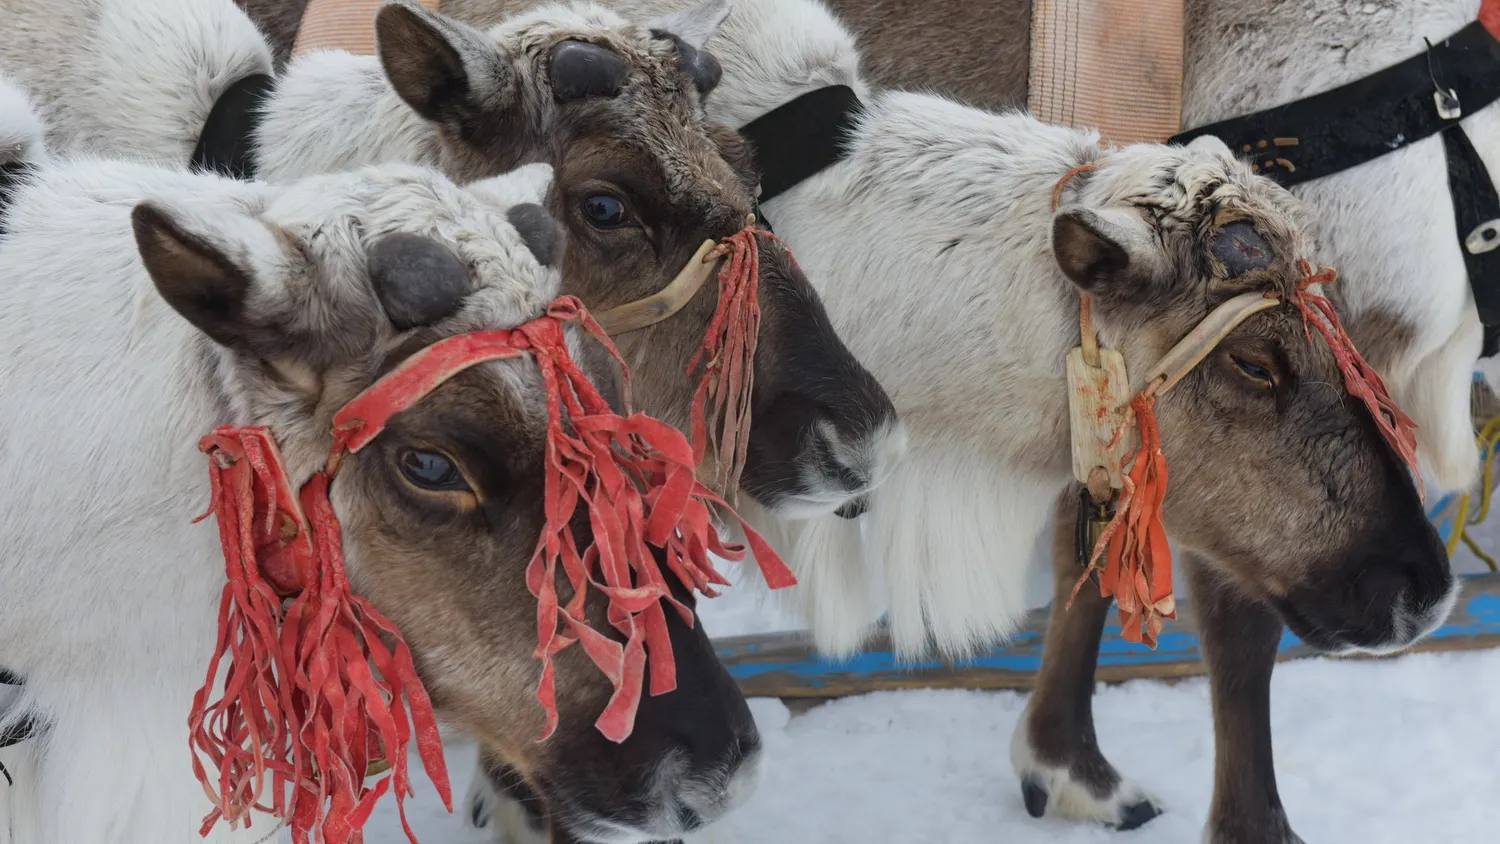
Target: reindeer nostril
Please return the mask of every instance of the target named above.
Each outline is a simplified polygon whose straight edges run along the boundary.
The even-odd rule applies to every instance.
[[[758,753],[763,746],[758,732],[750,732],[739,737],[736,743],[737,760],[746,760]]]
[[[869,497],[865,494],[852,499],[840,507],[835,511],[838,516],[845,519],[856,519],[869,510]]]
[[[870,483],[869,471],[858,447],[852,447],[840,433],[832,422],[825,418],[817,424],[813,448],[817,463],[823,475],[846,491],[853,492],[867,488]]]

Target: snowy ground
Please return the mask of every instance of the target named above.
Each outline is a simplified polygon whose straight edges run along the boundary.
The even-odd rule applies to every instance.
[[[789,720],[779,701],[757,700],[757,716],[773,759],[769,777],[751,803],[696,841],[705,844],[1002,844],[1094,842],[1196,844],[1210,799],[1213,743],[1206,683],[1196,679],[1171,686],[1144,680],[1101,689],[1096,699],[1097,722],[1104,751],[1163,801],[1168,812],[1134,833],[1120,833],[1028,817],[1007,758],[1008,740],[1025,703],[1022,694],[945,691],[884,693],[836,701]],[[1500,651],[1415,655],[1380,664],[1314,660],[1283,665],[1275,674],[1273,714],[1276,760],[1282,796],[1295,827],[1310,844],[1477,844],[1496,841],[1500,812]],[[478,844],[485,841],[442,812],[429,791],[416,803],[422,844]],[[383,806],[369,826],[368,844],[397,844],[402,840],[390,806]],[[450,751],[456,790],[462,794],[473,765],[472,747],[455,744]]]
[[[1009,740],[1026,701],[1022,694],[945,691],[883,693],[836,701],[791,718],[778,700],[752,701],[773,762],[767,780],[751,803],[690,844],[1007,844],[1095,842],[1197,844],[1212,787],[1213,737],[1207,685],[1197,678],[1174,685],[1145,680],[1100,689],[1094,704],[1101,743],[1108,757],[1160,799],[1168,812],[1136,832],[1122,833],[1028,817],[1008,760]],[[1476,844],[1500,840],[1500,651],[1416,655],[1385,661],[1308,660],[1280,666],[1274,675],[1273,716],[1277,770],[1282,797],[1295,828],[1311,844]],[[793,626],[796,619],[733,593],[705,607],[707,629],[724,635]],[[490,844],[437,806],[429,788],[414,805],[421,844]],[[449,745],[455,792],[462,797],[473,769],[474,748],[460,741]],[[396,844],[403,840],[389,804],[370,822],[368,844]],[[1488,548],[1500,549],[1499,517],[1481,533]],[[1460,556],[1460,571],[1480,570],[1472,556]]]

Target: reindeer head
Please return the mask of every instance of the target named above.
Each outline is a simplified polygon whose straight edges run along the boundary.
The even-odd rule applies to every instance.
[[[718,65],[700,44],[728,8],[714,2],[640,27],[596,6],[547,4],[483,33],[415,6],[387,4],[377,21],[381,57],[394,88],[419,113],[440,125],[445,167],[461,179],[493,174],[529,161],[547,161],[555,172],[544,203],[566,232],[562,252],[564,287],[599,313],[658,293],[688,265],[704,240],[721,241],[744,228],[755,207],[756,174],[748,150],[735,132],[705,123],[700,104],[718,82]],[[813,289],[789,255],[773,240],[758,242],[760,325],[754,368],[750,439],[741,488],[783,516],[831,513],[877,484],[904,449],[904,436],[888,397],[836,335]],[[671,423],[687,429],[698,378],[687,373],[719,304],[713,280],[671,318],[618,338],[636,374],[643,408]]]
[[[575,646],[555,659],[560,729],[543,743],[544,712],[536,701],[538,612],[526,575],[543,527],[547,397],[536,360],[523,356],[466,368],[396,415],[370,445],[345,458],[331,488],[354,588],[401,628],[437,711],[541,780],[564,779],[571,784],[569,809],[580,824],[627,814],[670,837],[685,823],[712,819],[756,782],[758,737],[745,703],[701,630],[667,611],[667,629],[674,648],[678,691],[643,701],[629,740],[615,745],[593,727],[614,687]],[[278,439],[294,484],[321,468],[329,449],[333,415],[383,374],[434,342],[467,332],[514,327],[540,316],[558,291],[549,219],[517,206],[503,178],[462,189],[423,169],[393,166],[307,180],[245,199],[150,201],[135,207],[133,220],[141,257],[161,296],[203,334],[208,377],[227,405],[226,420],[268,426]],[[572,337],[573,359],[609,395],[615,393],[615,370],[596,344]],[[595,629],[617,636],[595,592],[586,609]],[[582,549],[591,537],[588,511],[580,508],[571,525]],[[573,591],[559,572],[558,591],[565,602]]]
[[[1092,298],[1101,341],[1122,350],[1133,378],[1139,379],[1216,306],[1246,291],[1274,293],[1283,303],[1245,320],[1157,404],[1162,446],[1171,474],[1163,513],[1168,530],[1177,541],[1211,558],[1221,574],[1252,598],[1276,607],[1296,634],[1320,649],[1381,651],[1401,648],[1443,622],[1457,593],[1446,554],[1423,510],[1411,472],[1380,433],[1369,409],[1351,394],[1330,347],[1290,301],[1305,278],[1297,262],[1314,256],[1300,206],[1288,192],[1251,172],[1214,138],[1180,148],[1141,145],[1100,153],[1099,168],[1065,184],[1054,221],[1053,248],[1063,273]]]

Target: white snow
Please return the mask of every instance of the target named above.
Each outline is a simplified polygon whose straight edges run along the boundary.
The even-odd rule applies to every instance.
[[[1207,685],[1198,678],[1173,685],[1144,680],[1100,689],[1094,701],[1100,740],[1107,755],[1165,803],[1166,813],[1136,832],[1122,833],[1027,816],[1008,759],[1008,741],[1025,702],[1020,694],[943,691],[881,693],[836,701],[789,719],[779,700],[754,701],[772,763],[766,782],[749,804],[690,844],[1071,844],[1075,842],[1199,842],[1212,787],[1213,740]],[[1312,844],[1468,844],[1495,840],[1500,810],[1500,651],[1418,655],[1382,662],[1317,659],[1284,664],[1274,673],[1273,730],[1280,792],[1295,829]],[[429,788],[414,804],[421,844],[479,844],[486,841],[438,808]],[[403,840],[391,805],[383,805],[368,827],[368,844],[398,844]],[[462,796],[474,761],[472,746],[457,742],[449,747],[456,792]]]
[[[766,782],[748,805],[688,844],[1010,844],[1095,842],[1197,844],[1210,803],[1214,744],[1207,681],[1194,679],[1171,685],[1149,680],[1099,688],[1094,703],[1100,742],[1108,758],[1162,801],[1166,814],[1127,834],[1027,816],[1008,758],[1009,740],[1026,701],[1024,694],[951,691],[891,692],[835,701],[794,717],[774,698],[752,701],[772,762]],[[1273,732],[1280,793],[1294,827],[1310,844],[1476,844],[1500,839],[1500,651],[1412,655],[1388,660],[1307,660],[1279,665],[1273,680]],[[791,616],[733,593],[704,607],[710,631],[749,632],[795,624]],[[413,804],[421,844],[492,844],[438,807],[429,787]],[[385,804],[368,825],[367,844],[401,844],[393,804]],[[450,744],[455,793],[462,798],[473,770],[474,747],[461,739]],[[1486,525],[1485,546],[1496,548],[1494,525]],[[1466,558],[1460,570],[1478,571],[1476,560]]]

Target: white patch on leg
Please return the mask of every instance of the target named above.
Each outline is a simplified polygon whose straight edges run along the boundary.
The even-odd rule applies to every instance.
[[[1011,758],[1014,771],[1021,783],[1033,782],[1047,793],[1045,816],[1117,826],[1124,821],[1130,808],[1144,801],[1160,808],[1160,802],[1134,781],[1122,776],[1112,794],[1103,799],[1096,797],[1086,785],[1074,779],[1066,768],[1050,765],[1039,760],[1031,746],[1027,728],[1030,712],[1029,706],[1018,725],[1011,744]]]
[[[540,830],[533,826],[532,819],[520,802],[505,793],[497,792],[483,768],[478,767],[464,803],[464,823],[470,827],[487,830],[498,844],[550,844],[545,824]]]

